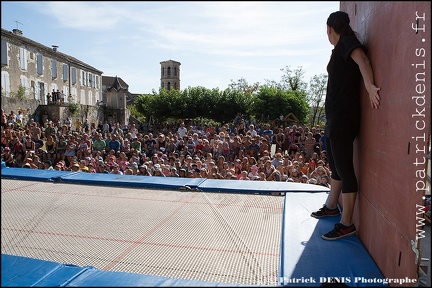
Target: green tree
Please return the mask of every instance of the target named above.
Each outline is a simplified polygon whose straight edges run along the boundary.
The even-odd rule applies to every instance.
[[[26,99],[26,88],[24,86],[20,85],[19,85],[17,90],[14,94],[14,92],[9,93],[11,94],[11,97],[17,98],[21,100]]]
[[[229,89],[233,90],[237,90],[245,94],[247,94],[251,95],[257,92],[261,83],[257,82],[251,85],[249,84],[248,83],[244,77],[241,78],[235,82],[231,79],[231,83],[228,86]]]
[[[142,115],[145,120],[144,122],[149,121],[152,114],[152,102],[155,101],[155,96],[156,98],[158,94],[156,94],[153,90],[153,94],[142,94],[136,97],[136,98],[133,105],[135,108],[137,113],[141,115]]]
[[[209,93],[211,92],[207,88],[200,86],[197,87],[189,87],[181,93],[181,100],[183,108],[180,114],[181,118],[190,118],[205,117],[208,113],[208,109],[203,101],[204,97],[210,101]],[[209,107],[213,106],[209,102]]]
[[[284,91],[290,91],[288,90],[297,91],[305,91],[307,88],[307,84],[303,81],[304,73],[303,68],[300,66],[292,70],[290,66],[286,66],[285,68],[279,69],[284,73],[281,77],[281,79],[278,83],[274,80],[266,80],[266,86],[273,87],[277,88]]]
[[[132,105],[128,105],[128,107],[127,107],[131,113],[131,115],[139,121],[142,122],[146,122],[147,120],[147,118],[142,113],[138,112],[137,107],[136,105],[130,104]]]
[[[235,118],[238,113],[245,114],[249,107],[249,103],[248,99],[252,97],[238,90],[233,90],[228,88],[221,92],[217,96],[217,98],[213,98],[216,100],[213,105],[214,107],[214,113],[208,116],[208,117],[217,121],[226,123],[231,121]]]
[[[261,86],[254,101],[252,110],[257,119],[263,121],[279,119],[279,115],[286,115],[292,112],[302,123],[306,120],[309,111],[304,91],[285,91],[273,86]]]
[[[307,85],[302,78],[304,74],[301,66],[293,70],[288,66],[280,70],[284,72],[279,83],[267,80],[266,85],[261,85],[257,82],[251,85],[244,78],[240,78],[237,82],[231,81],[228,88],[222,91],[217,88],[211,90],[201,86],[195,87],[189,87],[181,92],[175,89],[168,90],[161,88],[158,93],[154,90],[149,94],[140,95],[135,102],[136,113],[140,113],[158,122],[162,122],[168,119],[197,118],[211,119],[223,123],[230,122],[240,113],[251,119],[259,119],[265,121],[272,121],[278,119],[280,115],[294,114],[301,122],[305,123],[309,112],[306,89]]]
[[[169,90],[161,89],[158,94],[144,94],[137,97],[134,104],[134,113],[146,114],[148,118],[152,117],[156,122],[162,122],[168,119],[199,118],[201,117],[220,122],[227,122],[232,121],[238,113],[246,113],[250,109],[251,97],[237,90],[228,89],[221,91],[217,88],[212,90],[199,86],[197,87],[189,87],[181,92],[173,89]]]
[[[80,104],[73,101],[72,101],[68,103],[68,107],[69,113],[71,116],[77,116],[79,113],[81,109],[81,105]]]
[[[327,78],[329,77],[325,74],[319,74],[321,75],[316,75],[310,80],[308,98],[307,98],[311,113],[310,112],[309,122],[311,128],[316,125],[320,126],[324,123],[320,123],[324,114],[324,105],[325,101]]]

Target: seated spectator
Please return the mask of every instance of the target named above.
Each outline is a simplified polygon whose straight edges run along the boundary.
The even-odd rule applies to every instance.
[[[164,177],[166,176],[162,173],[162,167],[161,169],[160,164],[156,164],[155,163],[154,168],[153,176]]]
[[[263,168],[263,171],[266,177],[266,179],[270,177],[270,175],[272,175],[275,170],[276,172],[276,168],[273,165],[271,160],[266,160]]]
[[[283,165],[279,165],[277,169],[276,169],[278,173],[277,177],[274,179],[277,181],[282,181],[286,182],[288,178],[288,174],[285,172],[287,171],[285,166]],[[279,179],[276,178],[279,177]]]
[[[239,180],[250,180],[248,176],[248,172],[244,170],[242,170],[241,173],[241,178],[240,176]]]
[[[291,179],[293,179],[294,182],[299,183],[301,182],[301,178],[303,174],[302,173],[299,169],[295,168],[293,169],[292,170],[291,175],[289,175]]]
[[[43,169],[46,170],[54,170],[53,165],[52,167],[52,162],[49,160],[47,160],[43,162]]]
[[[186,169],[182,168],[180,168],[178,172],[179,172],[179,177],[184,178],[188,177],[187,176]]]
[[[63,171],[63,168],[61,164],[57,163],[53,168],[54,170],[59,171]]]
[[[144,165],[139,166],[139,172],[138,170],[137,175],[144,176],[152,176],[149,171],[147,165],[143,164]]]
[[[30,163],[25,163],[22,167],[22,168],[26,168],[31,169],[31,167]]]
[[[116,163],[115,162],[112,166],[112,169],[110,173],[111,174],[123,175],[124,173],[120,170],[120,166]]]
[[[324,167],[319,166],[311,173],[310,177],[313,178],[315,178],[317,181],[317,183],[321,183],[322,181],[322,177],[324,176],[328,176],[326,171]]]
[[[65,160],[65,154],[67,147],[67,142],[64,136],[65,135],[60,135],[59,139],[56,144],[56,154],[55,158],[58,162],[60,160]]]
[[[70,166],[70,170],[74,172],[79,172],[81,171],[80,166],[77,162],[75,163],[74,163]]]
[[[5,147],[3,150],[2,155],[2,161],[4,161],[6,166],[9,167],[14,167],[15,163],[13,154],[11,153],[11,149],[9,147]]]
[[[329,177],[327,175],[323,175],[321,178],[321,183],[320,181],[319,185],[323,185],[322,186],[330,188],[329,181]]]
[[[32,169],[38,169],[38,166],[36,165],[31,157],[27,157],[29,158],[25,158],[23,164],[23,165],[27,164],[31,166],[29,167]]]
[[[303,173],[308,176],[309,179],[311,174],[316,168],[316,165],[314,161],[312,159],[310,162],[305,164],[302,170]]]
[[[264,172],[259,172],[259,179],[257,180],[262,181],[266,181],[266,176]]]
[[[169,166],[169,165],[162,164],[161,166],[162,172],[162,174],[166,177],[171,177],[171,170]]]
[[[252,165],[250,169],[250,172],[248,174],[248,178],[251,180],[260,180],[259,170],[258,166],[254,165]]]
[[[92,163],[88,163],[87,165],[88,171],[88,173],[97,173],[96,169]]]

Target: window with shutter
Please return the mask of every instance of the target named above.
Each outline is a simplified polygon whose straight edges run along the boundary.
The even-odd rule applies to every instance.
[[[8,58],[7,41],[6,41],[3,39],[1,39],[1,66],[8,66]]]
[[[38,75],[43,75],[43,55],[41,54],[37,54],[37,71]]]

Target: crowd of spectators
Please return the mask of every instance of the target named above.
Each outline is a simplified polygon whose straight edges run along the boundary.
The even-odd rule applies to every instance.
[[[2,110],[1,133],[1,161],[8,167],[70,171],[79,171],[87,173],[102,173],[160,177],[175,177],[297,182],[329,186],[330,172],[326,156],[324,136],[323,131],[315,127],[310,128],[300,125],[274,125],[252,122],[239,115],[232,123],[216,126],[187,123],[141,126],[135,123],[125,125],[105,123],[90,124],[87,118],[83,121],[77,120],[73,124],[69,118],[63,121],[51,120],[45,113],[40,122],[34,119],[24,119],[12,111],[8,115]]]

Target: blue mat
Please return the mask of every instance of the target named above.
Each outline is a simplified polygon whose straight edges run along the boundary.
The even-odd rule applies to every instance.
[[[268,194],[274,192],[329,192],[329,188],[319,185],[289,182],[267,181],[252,181],[230,180],[225,180],[207,179],[198,186],[199,189],[205,192],[220,192],[247,193]]]
[[[246,286],[236,284],[200,281],[196,281],[133,273],[103,271],[90,266],[81,267],[73,265],[61,264],[49,261],[17,256],[1,254],[1,286],[4,287],[167,287],[171,286],[184,287],[223,287]]]
[[[59,177],[65,176],[70,174],[79,173],[77,172],[50,170],[31,169],[25,168],[17,168],[1,167],[1,178],[10,179],[28,180],[35,181],[55,181],[59,179]]]
[[[340,221],[340,217],[323,218],[319,220],[310,216],[311,212],[317,210],[327,201],[328,193],[289,193],[285,195],[282,229],[282,235],[279,284],[283,286],[301,286],[316,287],[333,279],[344,283],[350,287],[385,287],[389,285],[383,283],[385,278],[357,236],[351,236],[335,241],[328,241],[321,239],[322,235],[333,229],[334,225]]]
[[[162,177],[127,175],[96,173],[74,172],[50,170],[45,170],[18,168],[1,168],[1,178],[41,181],[63,182],[73,184],[81,184],[105,186],[119,186],[160,189],[175,189],[194,190],[208,192],[242,193],[257,194],[268,194],[284,192],[329,192],[329,188],[318,185],[288,182],[266,181],[215,180],[217,179],[194,178]]]
[[[77,184],[97,185],[102,186],[121,186],[145,188],[164,189],[172,189],[176,190],[187,186],[195,190],[206,179],[200,178],[190,178],[168,177],[139,176],[135,175],[118,175],[114,174],[92,173],[79,172],[77,173],[72,173],[64,175],[59,179],[64,183]]]

